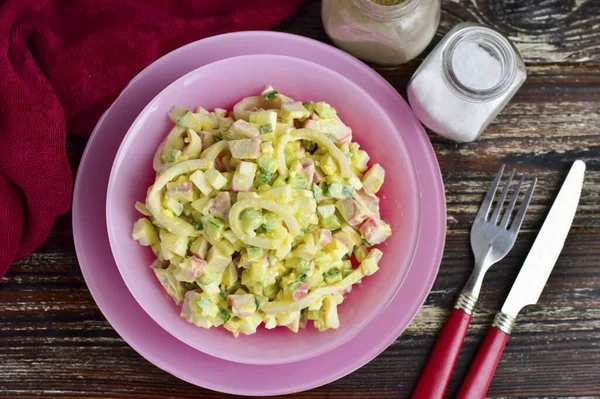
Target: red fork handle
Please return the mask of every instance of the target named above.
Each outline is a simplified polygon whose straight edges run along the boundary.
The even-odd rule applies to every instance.
[[[495,327],[491,327],[488,331],[486,336],[471,366],[458,394],[457,399],[484,399],[490,385],[504,349],[510,335]]]
[[[472,315],[462,310],[453,308],[437,340],[412,394],[412,399],[439,399],[443,398],[445,392],[472,318]]]

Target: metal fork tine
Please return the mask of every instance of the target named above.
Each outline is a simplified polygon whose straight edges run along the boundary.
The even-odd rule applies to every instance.
[[[515,217],[515,218],[510,227],[510,231],[517,234],[520,229],[524,219],[525,215],[533,194],[537,181],[537,177],[534,177],[521,205]]]
[[[497,224],[499,217],[499,215],[503,207],[509,189],[513,179],[516,172],[514,168],[511,173],[509,178],[504,185],[501,195],[497,203],[493,213],[490,219],[490,222]]]
[[[500,168],[495,177],[482,203],[476,216],[475,220],[482,220],[482,221],[486,220],[493,200],[500,181],[504,171],[505,165],[503,164]]]
[[[506,228],[508,224],[515,205],[517,201],[521,188],[525,178],[525,175],[522,175],[520,180],[514,193],[509,204],[506,209],[500,224],[501,227]]]

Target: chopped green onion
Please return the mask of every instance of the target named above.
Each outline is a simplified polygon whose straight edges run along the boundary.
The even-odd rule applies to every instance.
[[[196,282],[200,285],[208,285],[212,283],[213,282],[213,278],[207,273],[205,273],[196,279]]]
[[[251,260],[261,257],[264,255],[264,249],[262,248],[250,246],[248,246],[247,249],[248,258]]]
[[[319,185],[315,183],[313,183],[312,188],[313,195],[316,201],[321,201],[323,198],[323,191]]]
[[[222,286],[220,286],[220,292],[219,294],[225,301],[229,293],[226,287]]]
[[[196,232],[197,231],[201,231],[203,229],[203,225],[202,222],[192,222],[192,225]]]
[[[275,90],[272,90],[262,94],[262,96],[265,100],[272,101],[276,99],[279,92]]]
[[[300,284],[308,279],[308,277],[306,273],[303,273],[294,281],[288,284],[288,286],[291,290],[295,290]]]
[[[195,290],[195,289],[199,288],[197,284],[194,282],[182,282],[182,284],[185,290],[187,291],[191,290]]]
[[[302,143],[306,151],[312,154],[316,151],[318,147],[316,143],[312,141],[308,140],[303,140]]]
[[[323,277],[325,281],[327,284],[331,284],[336,282],[341,281],[341,271],[338,267],[334,267],[323,273]]]
[[[218,316],[225,322],[229,321],[231,318],[231,313],[227,310],[223,308],[220,308],[219,311]]]
[[[314,109],[318,116],[322,118],[329,119],[334,118],[336,115],[336,110],[329,105],[328,103],[324,102],[316,102],[318,103],[314,103]]]
[[[354,190],[354,189],[352,186],[348,185],[344,185],[342,189],[342,199],[347,199],[352,197]]]
[[[323,193],[327,196],[334,198],[341,199],[347,199],[352,197],[354,189],[352,185],[339,183],[333,182],[335,183],[331,183],[323,182]]]
[[[267,124],[260,127],[260,132],[263,134],[272,133],[273,131],[272,125],[271,124]]]
[[[259,310],[261,306],[265,304],[268,300],[266,297],[261,296],[254,294],[256,309]]]
[[[311,101],[306,101],[308,102],[303,102],[302,104],[306,110],[307,109],[310,113],[312,113],[314,112],[314,108],[313,104],[315,104]]]
[[[265,225],[266,224],[262,224],[259,228],[254,231],[258,234],[266,234],[270,232]]]
[[[257,181],[257,186],[260,186],[264,184],[269,184],[271,181],[274,175],[273,173],[267,172],[261,170],[261,171],[259,174]]]

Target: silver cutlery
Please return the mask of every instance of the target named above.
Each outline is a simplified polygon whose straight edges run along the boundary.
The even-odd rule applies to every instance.
[[[471,245],[475,260],[475,267],[470,277],[462,290],[438,338],[412,395],[412,399],[430,399],[443,398],[445,392],[469,326],[474,308],[479,296],[485,274],[491,266],[505,257],[513,246],[524,219],[538,178],[533,177],[526,193],[514,217],[512,215],[526,176],[522,176],[504,212],[502,211],[516,171],[512,171],[508,180],[504,185],[499,198],[494,206],[494,199],[504,171],[504,164],[495,177],[486,195],[473,223],[471,231]]]
[[[585,162],[578,160],[573,165],[555,200],[513,285],[500,312],[496,316],[475,358],[459,392],[458,399],[473,399],[484,398],[515,322],[517,316],[523,307],[537,303],[551,273],[562,250],[577,209],[583,185],[585,170]]]

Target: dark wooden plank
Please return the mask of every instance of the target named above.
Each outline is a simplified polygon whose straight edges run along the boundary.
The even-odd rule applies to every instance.
[[[551,63],[600,61],[600,49],[598,45],[600,38],[600,2],[593,0],[507,0],[503,1],[491,0],[443,0],[442,14],[439,29],[431,47],[446,33],[458,23],[467,21],[480,23],[498,30],[513,41],[527,63]],[[295,15],[283,23],[277,30],[293,33],[330,43],[322,27],[319,0],[311,0]]]
[[[343,379],[311,391],[292,396],[299,398],[407,398],[449,309],[473,265],[469,247],[468,229],[492,175],[503,162],[541,178],[524,229],[512,253],[487,276],[483,294],[450,386],[450,394],[455,391],[486,330],[507,293],[572,160],[585,159],[588,169],[581,205],[565,248],[538,305],[528,308],[521,315],[490,389],[490,398],[600,398],[600,197],[600,2],[592,0],[552,0],[462,1],[444,1],[441,26],[434,43],[457,22],[466,20],[483,22],[507,34],[516,44],[528,63],[529,79],[511,103],[476,143],[458,145],[430,135],[443,171],[448,205],[448,235],[441,270],[426,304],[404,335],[374,361]],[[0,396],[26,398],[218,398],[226,396],[198,388],[170,376],[136,354],[107,323],[87,291],[75,257],[69,214],[59,218],[49,239],[37,252],[16,262],[7,276],[0,283]],[[277,29],[329,42],[320,23],[320,1],[311,0],[296,14]],[[372,66],[401,92],[426,52],[415,61],[399,67]],[[76,168],[86,140],[71,137],[67,146],[72,166]]]
[[[43,386],[49,395],[80,395],[118,397],[155,397],[156,392],[177,397],[192,397],[201,391],[158,370],[129,349],[103,319],[85,290],[52,288],[44,292],[30,292],[19,288],[29,273],[37,276],[39,286],[52,286],[57,267],[50,262],[41,261],[35,271],[20,263],[5,281],[0,302],[9,305],[0,312],[0,363],[2,370],[0,385],[15,394],[20,390],[34,392]],[[552,393],[560,395],[592,394],[597,384],[588,371],[600,365],[600,313],[598,309],[600,279],[589,278],[597,274],[597,256],[600,246],[595,233],[582,231],[571,236],[539,305],[523,312],[490,392],[505,396],[520,395],[541,396]],[[369,397],[375,394],[385,397],[402,397],[408,394],[437,332],[460,285],[465,279],[472,264],[467,248],[468,233],[458,231],[448,237],[448,245],[440,275],[424,308],[408,330],[392,347],[366,367],[347,377],[326,387],[297,397],[317,397],[325,393],[334,397]],[[522,235],[514,251],[499,265],[492,270],[485,284],[481,305],[478,309],[451,387],[455,387],[516,273],[518,265],[535,234],[531,232]],[[53,254],[66,269],[77,270],[76,262],[69,253]],[[515,373],[520,376],[522,384],[510,385]],[[586,357],[574,359],[573,352]],[[26,374],[25,380],[15,377]],[[376,387],[369,381],[377,381]]]
[[[600,38],[600,31],[597,27],[600,20],[600,3],[593,0],[536,0],[510,1],[477,0],[472,2],[462,1],[456,3],[446,2],[447,18],[442,20],[442,26],[450,28],[460,20],[472,20],[489,26],[503,33],[512,40],[528,62],[579,62],[600,59],[600,49],[598,45]]]

